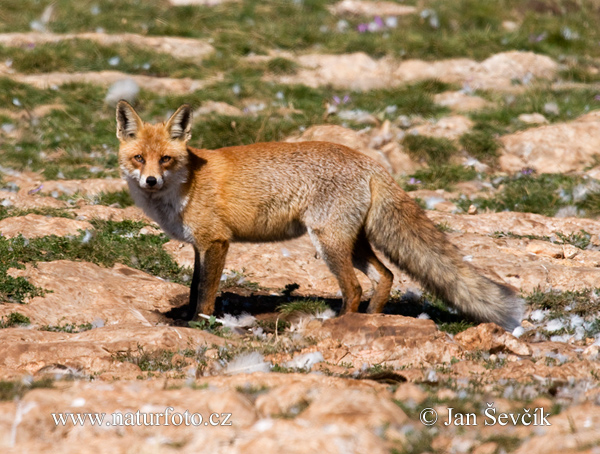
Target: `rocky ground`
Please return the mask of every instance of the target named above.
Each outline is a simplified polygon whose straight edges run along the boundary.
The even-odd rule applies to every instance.
[[[600,13],[594,2],[458,2],[300,1],[296,2],[192,0],[122,2],[117,12],[112,2],[9,0],[0,7],[0,377],[0,447],[3,452],[435,453],[596,452],[600,443],[600,181],[600,32],[593,26]],[[117,171],[114,104],[122,96],[134,103],[145,119],[162,120],[184,101],[195,107],[194,144],[215,147],[269,140],[326,140],[350,146],[383,164],[482,274],[520,290],[527,309],[522,325],[510,334],[492,324],[474,324],[420,289],[420,285],[396,269],[393,297],[382,315],[352,314],[336,317],[341,305],[339,288],[307,237],[283,243],[231,245],[217,304],[217,316],[186,324],[172,311],[187,301],[193,256],[190,246],[168,239],[132,202]],[[106,414],[102,423],[59,421],[69,415]],[[366,305],[372,288],[368,279],[361,275]]]

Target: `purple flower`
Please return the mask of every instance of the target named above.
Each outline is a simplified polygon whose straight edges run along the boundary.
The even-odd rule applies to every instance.
[[[32,195],[38,192],[42,189],[43,185],[42,184],[36,188],[33,189],[29,191],[28,192],[29,195]]]
[[[534,169],[530,168],[527,167],[527,168],[522,169],[521,172],[522,175],[530,175],[534,173],[535,171]]]
[[[340,103],[341,102],[339,97],[337,96],[333,96],[333,102],[335,105],[339,105]]]
[[[343,99],[343,103],[345,104],[349,102],[350,100],[350,96],[346,94]]]
[[[594,100],[599,101],[600,101],[600,95],[596,95],[594,98]]]
[[[358,33],[364,33],[364,32],[368,31],[368,24],[364,23],[362,23],[357,26]]]
[[[413,177],[410,178],[408,183],[411,185],[416,185],[421,184],[421,181],[416,179]]]

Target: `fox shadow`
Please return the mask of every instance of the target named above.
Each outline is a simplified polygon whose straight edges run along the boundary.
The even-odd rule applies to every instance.
[[[257,316],[277,313],[281,305],[298,300],[317,300],[324,301],[338,316],[342,310],[343,302],[341,298],[328,298],[306,295],[299,296],[289,295],[257,294],[244,295],[229,291],[224,291],[216,298],[214,316],[219,317],[228,314],[235,316],[246,314]],[[398,315],[416,318],[425,314],[436,323],[453,323],[464,321],[465,317],[431,302],[424,298],[417,298],[409,293],[399,297],[391,298],[384,308],[383,313],[389,315]],[[189,313],[188,294],[181,294],[171,301],[173,308],[161,314],[172,320],[174,325],[187,326],[187,322],[194,315]],[[359,313],[366,313],[370,300],[363,300],[359,307]]]

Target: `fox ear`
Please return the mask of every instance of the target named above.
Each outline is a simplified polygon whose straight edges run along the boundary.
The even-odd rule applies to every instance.
[[[192,112],[190,104],[184,104],[175,112],[167,122],[166,127],[169,132],[172,139],[177,139],[186,142],[191,138]]]
[[[135,138],[142,124],[142,120],[135,111],[133,107],[126,101],[120,100],[117,105],[116,111],[117,129],[117,138],[122,141],[123,141]]]

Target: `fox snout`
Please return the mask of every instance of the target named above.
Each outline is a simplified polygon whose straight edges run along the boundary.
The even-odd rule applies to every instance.
[[[160,176],[156,176],[152,175],[144,176],[143,175],[138,179],[139,185],[142,189],[154,190],[158,190],[162,188],[164,184],[164,179]]]

